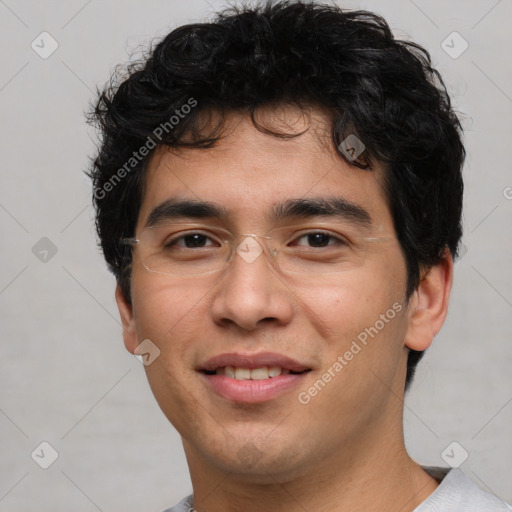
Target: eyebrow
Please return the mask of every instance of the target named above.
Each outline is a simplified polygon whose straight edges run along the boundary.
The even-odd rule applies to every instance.
[[[280,221],[292,217],[308,218],[324,216],[325,217],[336,217],[354,224],[368,227],[373,223],[369,213],[366,209],[359,205],[340,197],[334,197],[306,198],[287,200],[274,206],[273,214],[271,219],[275,221]]]
[[[291,199],[275,204],[270,214],[266,215],[267,220],[276,223],[291,218],[335,217],[359,226],[368,227],[373,223],[368,211],[361,206],[343,198],[334,196],[330,197],[305,198]],[[215,219],[227,222],[230,216],[229,210],[218,204],[206,201],[183,199],[168,199],[155,207],[148,216],[145,227],[151,227],[168,221],[188,219]]]

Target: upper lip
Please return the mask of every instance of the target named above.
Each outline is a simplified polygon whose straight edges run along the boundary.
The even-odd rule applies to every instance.
[[[253,369],[265,367],[279,367],[283,369],[287,369],[294,372],[303,372],[311,368],[295,360],[281,354],[266,352],[256,354],[225,353],[212,357],[198,368],[199,371],[214,371],[219,368],[223,368],[227,366],[231,366],[235,367]]]

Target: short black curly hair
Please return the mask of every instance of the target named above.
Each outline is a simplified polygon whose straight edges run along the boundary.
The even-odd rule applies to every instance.
[[[211,22],[181,26],[172,31],[141,60],[129,65],[125,76],[115,75],[97,98],[88,120],[100,129],[101,136],[99,148],[89,171],[94,187],[93,199],[96,209],[96,226],[104,256],[126,299],[130,301],[130,250],[121,245],[121,238],[133,236],[142,198],[146,165],[156,146],[210,148],[223,135],[224,118],[231,112],[245,112],[251,115],[260,107],[283,103],[315,105],[332,113],[332,142],[342,158],[352,165],[371,171],[373,161],[386,163],[385,187],[397,235],[406,260],[408,278],[406,294],[408,299],[419,284],[421,270],[439,262],[447,248],[455,258],[462,232],[461,223],[463,184],[461,172],[465,156],[461,135],[462,130],[441,77],[432,66],[429,53],[418,44],[395,39],[386,21],[378,15],[364,11],[348,11],[333,5],[299,1],[277,1],[251,7],[246,5],[225,9]],[[353,133],[364,143],[365,151],[353,162],[340,148],[340,142]],[[197,114],[213,110],[221,113],[221,122],[206,132]],[[408,387],[423,352],[409,351],[407,382]]]

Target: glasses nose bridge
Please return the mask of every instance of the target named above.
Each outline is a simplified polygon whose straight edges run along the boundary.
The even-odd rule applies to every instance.
[[[232,257],[236,255],[242,258],[245,262],[250,264],[260,257],[261,253],[267,253],[264,255],[274,263],[274,259],[277,255],[279,251],[273,243],[272,245],[272,236],[261,235],[252,233],[241,233],[236,239],[231,249]]]

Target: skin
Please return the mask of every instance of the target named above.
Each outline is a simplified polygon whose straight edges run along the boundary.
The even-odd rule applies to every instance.
[[[132,353],[143,339],[150,339],[162,353],[146,370],[151,388],[162,410],[182,436],[194,490],[194,508],[200,512],[338,510],[412,511],[436,489],[438,483],[410,458],[405,450],[402,423],[404,387],[408,349],[426,350],[445,320],[452,279],[452,261],[448,251],[442,262],[425,272],[417,291],[406,301],[406,265],[397,240],[373,245],[362,265],[333,277],[283,277],[260,258],[249,265],[237,256],[222,277],[178,278],[148,272],[140,262],[138,250],[134,250],[130,303],[116,290],[126,348]],[[339,195],[367,209],[372,219],[372,231],[378,236],[395,237],[394,226],[382,184],[384,169],[376,164],[371,172],[351,167],[336,155],[331,143],[327,114],[312,108],[307,119],[293,106],[260,111],[258,120],[276,129],[303,134],[287,140],[259,132],[245,114],[231,113],[225,137],[212,149],[157,150],[148,166],[145,189],[136,232],[138,237],[152,209],[167,198],[200,199],[218,203],[230,210],[228,225],[219,224],[235,233],[264,233],[272,227],[264,217],[274,203],[282,199]],[[267,351],[288,355],[311,368],[299,387],[262,404],[235,404],[213,393],[195,369],[212,356],[227,352],[257,353]],[[374,323],[396,302],[404,307],[306,406],[297,401],[297,393],[308,389],[346,352],[359,333]],[[307,227],[323,227],[324,219],[312,219]]]

